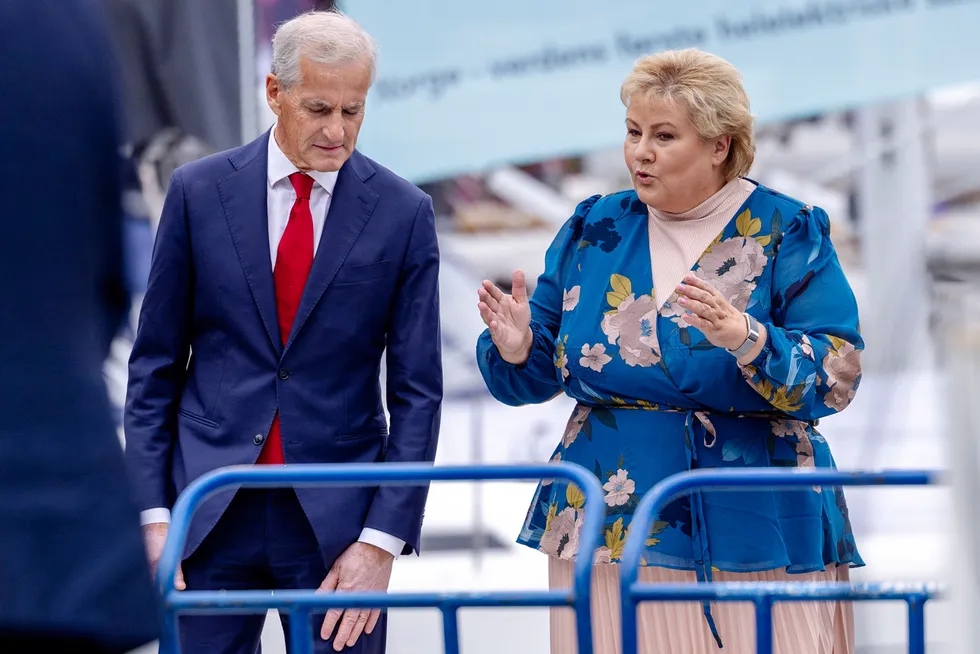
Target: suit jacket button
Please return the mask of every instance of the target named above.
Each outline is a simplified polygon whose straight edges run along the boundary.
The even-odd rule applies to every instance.
[[[264,435],[260,434],[255,434],[253,438],[253,441],[255,445],[260,445],[264,442],[265,438]]]
[[[278,374],[279,378],[282,380],[287,380],[289,376],[289,371],[285,369],[281,369]]]

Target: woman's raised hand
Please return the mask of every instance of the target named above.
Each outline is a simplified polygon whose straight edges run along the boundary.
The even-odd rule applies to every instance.
[[[490,281],[485,279],[478,293],[481,318],[489,328],[492,339],[503,359],[511,364],[520,364],[526,361],[530,353],[533,340],[533,334],[530,328],[531,315],[524,272],[518,270],[513,273],[512,294],[506,294]]]

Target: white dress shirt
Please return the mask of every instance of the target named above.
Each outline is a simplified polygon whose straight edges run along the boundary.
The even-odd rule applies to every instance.
[[[276,141],[273,128],[268,141],[267,198],[268,232],[272,266],[274,271],[279,243],[287,225],[292,207],[297,197],[288,176],[300,170],[285,156]],[[325,221],[339,172],[327,172],[309,171],[308,175],[314,179],[310,201],[314,227],[314,257],[324,228]],[[383,549],[398,558],[406,542],[394,536],[371,528],[363,528],[359,540]],[[153,508],[141,512],[141,524],[170,523],[170,510],[166,508]]]

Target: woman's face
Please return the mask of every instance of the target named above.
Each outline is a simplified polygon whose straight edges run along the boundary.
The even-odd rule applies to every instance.
[[[707,141],[701,139],[690,121],[686,107],[675,101],[641,97],[632,99],[627,110],[624,155],[636,191],[640,200],[649,206],[670,213],[679,213],[693,208],[718,191],[725,183],[723,165],[727,157],[731,139],[727,136]]]

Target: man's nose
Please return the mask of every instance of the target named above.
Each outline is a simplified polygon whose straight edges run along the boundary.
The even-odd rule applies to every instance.
[[[322,132],[329,141],[331,145],[336,145],[343,141],[344,131],[343,120],[339,112],[332,112],[323,126]]]

